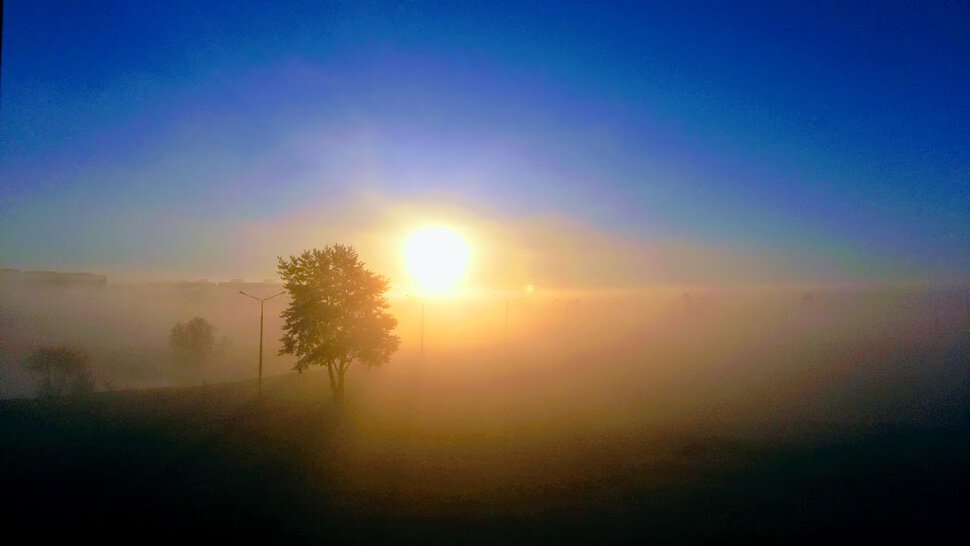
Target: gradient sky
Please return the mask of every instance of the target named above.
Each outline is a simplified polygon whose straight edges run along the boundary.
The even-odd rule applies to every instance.
[[[299,225],[299,243],[324,245],[367,225],[365,206],[357,219],[343,205],[380,196],[381,203],[444,204],[498,224],[523,227],[567,221],[593,240],[634,242],[620,248],[686,248],[717,255],[752,256],[782,266],[762,280],[966,279],[970,273],[970,6],[965,2],[733,2],[600,3],[264,2],[59,2],[7,0],[4,4],[0,128],[0,266],[195,277],[218,275],[259,278],[273,274],[275,256],[301,250],[285,236],[252,238],[263,227]],[[698,270],[717,269],[717,257],[699,261]]]

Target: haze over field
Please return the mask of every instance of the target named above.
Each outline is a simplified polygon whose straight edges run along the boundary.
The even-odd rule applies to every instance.
[[[968,294],[965,287],[925,288],[694,287],[692,291],[661,286],[652,290],[492,293],[425,299],[425,359],[421,358],[421,300],[404,294],[389,298],[403,346],[386,368],[353,371],[350,398],[394,406],[395,392],[422,391],[426,403],[467,405],[468,412],[527,404],[532,412],[596,414],[604,424],[614,420],[666,421],[695,420],[851,423],[956,422],[966,416]],[[185,282],[149,285],[111,285],[102,287],[6,286],[3,292],[4,397],[33,396],[38,380],[18,363],[36,346],[64,344],[86,349],[92,356],[97,390],[185,385],[168,344],[170,326],[194,316],[205,316],[229,342],[191,385],[254,378],[258,337],[258,305],[237,294],[240,288],[263,295],[279,292],[279,285]],[[265,374],[288,373],[295,359],[277,355],[281,310],[289,304],[287,296],[267,303]]]
[[[15,514],[68,513],[58,532],[103,521],[188,532],[233,533],[268,542],[606,542],[777,539],[888,536],[927,539],[962,524],[970,472],[970,4],[959,2],[552,3],[548,2],[65,2],[3,1],[0,113],[0,477],[21,501]],[[357,522],[331,535],[336,521]]]

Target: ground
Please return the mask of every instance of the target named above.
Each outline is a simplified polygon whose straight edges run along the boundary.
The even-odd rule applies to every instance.
[[[959,422],[936,426],[842,427],[818,424],[751,433],[706,426],[599,426],[594,416],[556,415],[511,421],[459,414],[447,419],[427,419],[403,405],[397,413],[368,411],[366,399],[350,395],[341,409],[327,398],[324,373],[270,377],[257,397],[254,381],[181,389],[101,393],[83,399],[3,401],[0,405],[0,474],[5,495],[5,527],[27,531],[37,538],[90,536],[114,543],[139,538],[207,537],[265,542],[625,542],[636,539],[673,543],[734,540],[815,541],[839,537],[941,540],[968,531],[961,505],[970,490],[970,426]]]

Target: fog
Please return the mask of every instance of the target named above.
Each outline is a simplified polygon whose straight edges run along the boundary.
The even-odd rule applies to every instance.
[[[477,306],[429,305],[426,311],[426,363],[412,366],[414,342],[400,357],[406,363],[374,374],[374,399],[392,398],[394,392],[423,391],[416,404],[434,407],[447,398],[449,410],[428,412],[443,420],[468,411],[506,421],[535,418],[574,418],[597,428],[654,424],[665,426],[739,426],[782,430],[789,424],[877,425],[906,423],[949,424],[965,416],[970,374],[967,295],[966,290],[901,288],[774,288],[766,287],[569,294],[565,297],[538,297],[509,303],[508,345],[504,341],[504,302],[479,302]],[[404,339],[414,339],[414,309],[402,324]],[[473,324],[459,318],[468,313],[475,317]]]
[[[261,283],[180,282],[148,284],[119,284],[100,287],[70,286],[44,286],[7,282],[0,289],[3,328],[2,347],[2,394],[4,398],[31,396],[36,388],[35,379],[21,364],[25,356],[40,346],[64,344],[84,351],[90,356],[98,390],[127,389],[184,385],[185,381],[170,349],[168,335],[175,323],[187,321],[196,316],[205,318],[215,326],[217,343],[225,339],[225,345],[202,370],[201,380],[210,383],[255,377],[258,357],[259,303],[238,294],[240,288],[263,296],[282,291],[280,286]],[[279,312],[287,304],[282,297],[266,303],[265,328],[264,374],[284,373],[293,362],[277,356],[275,340],[280,336]]]
[[[421,300],[398,293],[389,297],[402,347],[389,364],[376,370],[355,366],[348,375],[348,398],[378,422],[405,418],[443,426],[475,420],[505,425],[559,421],[600,428],[652,425],[663,426],[736,426],[781,433],[794,424],[839,424],[946,423],[965,418],[970,382],[970,299],[964,286],[859,286],[667,287],[620,291],[538,291],[527,296],[497,292]],[[191,382],[215,383],[256,378],[260,304],[238,294],[240,288],[260,297],[275,294],[282,287],[270,283],[194,282],[92,286],[46,286],[7,282],[0,288],[2,320],[0,394],[4,398],[32,397],[39,382],[22,364],[27,354],[41,346],[65,344],[88,352],[98,391],[190,385],[174,363],[167,336],[173,325],[199,315],[214,324],[226,347]],[[265,303],[264,376],[292,374],[293,357],[278,355],[282,311],[288,303],[286,295]]]

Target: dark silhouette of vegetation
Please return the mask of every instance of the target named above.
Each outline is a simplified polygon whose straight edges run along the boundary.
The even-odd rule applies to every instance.
[[[41,375],[40,395],[46,397],[56,397],[68,395],[80,395],[93,392],[95,383],[89,365],[89,358],[84,352],[64,346],[39,348],[29,355],[26,360],[27,368]]]
[[[369,271],[352,247],[338,244],[321,249],[308,250],[297,256],[278,260],[278,272],[292,298],[282,316],[284,320],[281,354],[292,354],[299,358],[294,368],[301,372],[315,365],[327,368],[334,397],[339,400],[344,392],[344,376],[349,367],[355,360],[370,367],[385,364],[399,347],[399,338],[391,334],[397,323],[396,319],[386,311],[388,305],[385,295],[389,285],[388,278]]]
[[[207,320],[201,317],[195,317],[185,323],[175,323],[170,332],[169,341],[175,355],[176,362],[181,365],[183,369],[195,375],[197,380],[202,369],[215,353],[217,349],[215,342],[215,335],[216,327]]]

